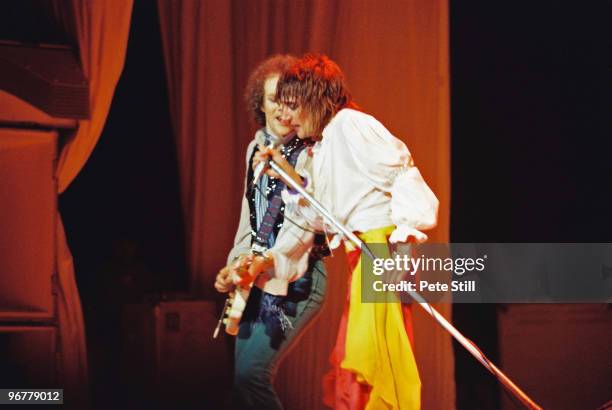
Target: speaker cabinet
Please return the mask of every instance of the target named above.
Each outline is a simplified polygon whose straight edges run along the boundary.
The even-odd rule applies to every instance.
[[[79,62],[72,48],[68,46],[50,45],[38,45],[0,42],[0,89],[6,90],[44,111],[53,117],[78,118],[89,118],[89,90],[88,83],[82,72]]]
[[[0,327],[0,387],[5,388],[61,388],[61,381],[58,374],[57,331],[55,327],[12,327]]]
[[[611,352],[612,330],[612,310],[609,304],[582,304],[562,305],[542,304],[540,305],[509,305],[506,310],[500,313],[498,319],[501,362],[501,367],[512,380],[545,409],[594,409],[611,399],[612,387],[612,357]],[[516,409],[516,407],[506,394],[502,394],[502,409]]]
[[[46,131],[0,128],[0,321],[30,321],[51,320],[54,315],[52,287],[52,277],[55,271],[55,235],[57,208],[56,181],[54,177],[57,141],[56,131]]]
[[[124,367],[122,373],[126,378],[122,384],[130,392],[136,392],[139,397],[131,397],[132,401],[156,408],[224,408],[231,386],[232,353],[224,335],[214,340],[212,336],[217,320],[217,311],[214,301],[173,301],[146,305],[130,305],[126,307],[123,324],[125,337],[122,362]]]

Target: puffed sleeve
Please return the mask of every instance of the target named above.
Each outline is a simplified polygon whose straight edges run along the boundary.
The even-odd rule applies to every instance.
[[[304,200],[300,194],[287,187],[282,192],[283,201],[285,204],[285,215],[293,219],[298,219],[312,230],[324,232],[325,228],[324,219],[317,211]],[[310,195],[314,196],[314,179],[312,176],[312,155],[316,155],[316,144],[313,152],[311,148],[304,149],[296,161],[295,170],[302,178],[303,182],[302,186]]]
[[[427,240],[428,236],[421,231],[434,228],[437,223],[437,219],[439,204],[438,200],[432,191],[423,179],[417,167],[412,166],[408,166],[400,170],[395,176],[391,190],[391,213],[392,221],[397,227],[390,237],[391,243],[400,242],[406,242],[410,237],[414,237],[417,242],[421,243]]]
[[[299,195],[292,195],[285,189],[282,194],[285,205],[285,220],[278,234],[275,244],[270,250],[274,257],[274,276],[280,279],[284,279],[290,282],[298,279],[305,273],[308,267],[309,254],[313,244],[314,238],[313,228],[307,218],[313,216],[309,214],[310,209],[299,204]],[[306,148],[300,154],[296,163],[295,169],[307,182],[309,176],[310,158]],[[312,186],[308,183],[307,190],[312,190]]]
[[[272,274],[277,278],[289,282],[295,281],[304,275],[308,267],[309,255],[313,244],[314,234],[295,225],[287,221],[285,221],[274,246],[269,250],[272,254],[274,259],[274,269]]]
[[[377,120],[372,116],[353,110],[347,110],[339,124],[343,142],[350,151],[363,177],[369,180],[377,188],[391,194],[391,218],[397,228],[390,237],[390,242],[403,242],[414,236],[417,242],[423,242],[428,238],[421,230],[431,229],[436,225],[439,202],[422,177],[418,169],[414,165],[409,150],[403,142],[395,137]]]

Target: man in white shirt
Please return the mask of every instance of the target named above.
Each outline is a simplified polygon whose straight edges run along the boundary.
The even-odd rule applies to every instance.
[[[352,101],[344,76],[337,64],[324,55],[307,54],[284,73],[278,84],[277,96],[283,105],[285,113],[299,137],[311,136],[317,140],[312,149],[312,157],[307,166],[291,166],[275,149],[265,148],[255,156],[256,163],[271,157],[292,178],[299,183],[349,230],[354,232],[366,243],[424,242],[428,236],[422,231],[436,227],[439,202],[420,174],[406,145],[394,136],[376,118],[359,110]],[[361,276],[360,250],[347,245],[348,264],[351,281],[349,293],[350,299],[342,316],[335,350],[331,358],[332,368],[326,377],[325,403],[331,407],[409,409],[419,409],[421,384],[410,341],[412,333],[410,309],[392,298],[384,303],[364,303],[361,299]],[[311,229],[324,229],[331,233],[337,228],[327,225],[307,202],[287,192],[285,199],[287,216],[307,222]],[[292,257],[283,247],[274,246],[263,256],[256,257],[249,268],[249,275],[257,276],[265,265]]]

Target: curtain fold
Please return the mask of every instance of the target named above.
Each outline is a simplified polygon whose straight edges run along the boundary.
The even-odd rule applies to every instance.
[[[98,141],[107,117],[114,92],[124,64],[132,9],[132,0],[104,0],[97,1],[73,0],[69,2],[55,2],[55,11],[59,12],[61,19],[74,43],[78,45],[80,58],[84,74],[89,81],[90,119],[79,121],[77,132],[69,138],[60,155],[56,172],[58,183],[58,194],[63,193],[83,167]],[[81,408],[87,400],[88,381],[85,330],[80,299],[75,278],[74,265],[61,218],[58,213],[56,228],[56,263],[59,280],[58,287],[58,307],[64,384],[67,391],[66,403]]]
[[[99,1],[73,0],[69,3],[65,2],[60,3],[63,12],[72,13],[74,26],[69,25],[68,29],[79,49],[80,60],[84,74],[89,82],[90,119],[80,121],[78,130],[65,145],[60,155],[57,172],[60,193],[64,192],[83,167],[97,143],[107,118],[114,92],[124,64],[132,7],[132,0],[103,0]]]
[[[232,4],[225,0],[214,0],[204,1],[192,0],[188,1],[158,1],[163,50],[164,54],[172,125],[177,148],[181,195],[181,205],[185,224],[187,263],[190,274],[191,289],[198,294],[210,295],[212,272],[219,267],[219,255],[225,252],[234,235],[232,216],[237,212],[239,204],[227,207],[237,199],[235,192],[242,191],[242,183],[239,177],[240,166],[244,161],[234,154],[240,151],[239,142],[241,137],[235,132],[232,99],[232,81],[228,81],[233,71],[231,35],[231,16]]]
[[[448,7],[447,0],[402,0],[380,3],[359,0],[231,1],[209,0],[158,0],[173,125],[177,145],[183,211],[185,220],[192,290],[210,296],[216,273],[224,263],[236,229],[244,180],[244,151],[254,132],[243,104],[242,95],[249,72],[258,62],[275,53],[302,54],[307,51],[326,53],[342,67],[357,103],[376,117],[408,145],[423,175],[441,201],[439,226],[428,234],[433,242],[447,242],[449,233],[450,179],[450,141]],[[334,344],[346,289],[346,264],[340,252],[327,262],[329,273],[328,297],[320,319],[305,332],[300,342],[281,365],[277,380],[279,394],[288,407],[299,409],[321,408],[322,404],[321,380],[328,367],[328,356]],[[454,408],[454,365],[450,337],[418,309],[413,309],[415,320],[415,352],[423,387],[422,408]],[[437,306],[448,318],[452,310],[448,306]]]

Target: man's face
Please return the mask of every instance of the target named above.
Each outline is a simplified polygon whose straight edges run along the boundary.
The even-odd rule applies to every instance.
[[[293,131],[293,129],[290,125],[290,119],[283,115],[283,111],[275,99],[277,84],[280,76],[276,74],[268,77],[264,83],[264,97],[261,109],[265,116],[266,120],[266,127],[268,132],[278,137],[284,137]]]
[[[297,136],[301,139],[315,137],[314,134],[313,123],[311,117],[308,112],[299,105],[289,102],[283,105],[283,110],[285,117],[289,119],[291,127],[295,130]]]

